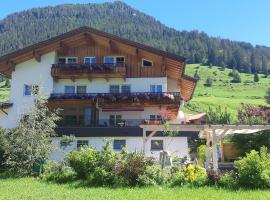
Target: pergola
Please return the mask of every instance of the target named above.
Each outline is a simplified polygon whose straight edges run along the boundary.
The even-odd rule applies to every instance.
[[[212,163],[213,170],[218,170],[217,144],[223,141],[224,138],[230,135],[237,134],[250,134],[265,130],[270,130],[270,125],[196,125],[176,124],[169,124],[169,131],[188,131],[199,132],[199,137],[206,140],[206,168],[210,168]],[[144,152],[145,150],[146,142],[153,136],[154,136],[157,131],[168,131],[164,125],[143,125],[139,126],[143,129]],[[146,132],[152,132],[147,136]]]

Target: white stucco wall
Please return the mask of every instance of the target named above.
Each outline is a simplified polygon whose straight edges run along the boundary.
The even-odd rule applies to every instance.
[[[109,85],[116,84],[123,85],[128,84],[126,85],[131,85],[131,92],[150,92],[150,85],[162,85],[162,88],[163,92],[167,92],[167,77],[156,77],[152,78],[126,78],[126,80],[124,80],[120,78],[110,78],[107,82],[106,80],[102,78],[94,79],[90,81],[87,79],[77,79],[73,82],[72,80],[68,79],[63,79],[59,80],[56,82],[54,82],[54,88],[53,92],[56,93],[64,93],[65,91],[65,86],[68,85],[75,85],[73,86],[82,85],[87,86],[87,93],[108,93],[109,91]]]
[[[105,140],[105,138],[97,137],[81,137],[76,139],[81,140],[87,140],[89,141],[89,145],[91,145],[97,149],[97,150],[101,150],[104,145],[105,145],[106,141],[111,141],[111,147],[113,147],[113,142],[112,144],[113,139],[122,139],[126,140],[126,146],[128,150],[128,151],[132,152],[133,151],[142,152],[143,150],[143,138],[141,137],[121,137],[111,138],[107,137]],[[153,140],[163,140],[164,146],[164,150],[168,150],[171,154],[172,157],[179,157],[184,158],[182,157],[188,156],[188,146],[187,137],[152,137]],[[76,149],[77,143],[76,141],[74,142],[69,146],[64,149],[64,150],[60,148],[60,138],[55,138],[54,137],[53,142],[56,148],[56,150],[52,153],[50,157],[52,160],[56,160],[58,161],[63,160],[65,155],[69,152],[75,149]],[[151,151],[151,139],[147,141],[146,148],[146,155],[150,157],[153,157],[158,160],[160,151]]]
[[[33,104],[34,96],[24,96],[24,86],[25,84],[29,85],[38,84],[44,96],[49,96],[53,89],[53,80],[51,74],[51,67],[55,60],[55,52],[50,52],[50,53],[42,55],[41,62],[38,62],[34,59],[32,59],[22,63],[16,65],[14,73],[13,71],[12,73],[11,86],[10,103],[13,103],[13,105],[8,111],[8,115],[5,115],[5,117],[0,118],[0,127],[11,128],[15,127],[23,114],[27,113]]]

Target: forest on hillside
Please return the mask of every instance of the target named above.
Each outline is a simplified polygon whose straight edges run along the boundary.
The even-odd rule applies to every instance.
[[[125,38],[152,46],[187,58],[187,63],[201,63],[209,65],[217,65],[226,68],[234,68],[241,72],[252,73],[263,73],[268,75],[270,71],[270,48],[263,46],[253,46],[249,43],[245,42],[237,42],[214,37],[210,37],[205,33],[197,31],[178,31],[164,25],[152,17],[132,8],[123,2],[113,2],[115,3],[92,4],[71,4],[61,5],[54,7],[34,8],[29,10],[12,14],[0,21],[0,56],[32,44],[41,41],[82,26],[88,26],[120,36]]]

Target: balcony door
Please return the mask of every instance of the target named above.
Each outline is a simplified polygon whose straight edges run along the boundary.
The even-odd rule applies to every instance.
[[[92,108],[90,107],[86,107],[88,108],[84,108],[84,125],[86,126],[90,126],[92,121]]]

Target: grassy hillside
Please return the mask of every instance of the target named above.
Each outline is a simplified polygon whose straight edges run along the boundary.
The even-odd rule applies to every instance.
[[[201,66],[197,64],[191,64],[186,66],[186,75],[194,76],[196,69],[200,77],[197,87],[195,91],[193,99],[187,104],[185,110],[191,112],[198,111],[196,112],[208,111],[209,106],[214,107],[220,106],[223,108],[227,107],[228,111],[232,113],[234,118],[236,118],[237,112],[242,103],[248,103],[256,105],[266,105],[264,97],[266,93],[267,88],[270,87],[270,77],[266,78],[261,74],[259,75],[260,81],[256,83],[252,81],[254,76],[250,74],[240,73],[242,83],[231,83],[232,78],[228,75],[231,70],[229,69],[224,69],[217,67]],[[209,87],[204,86],[205,82],[209,76],[213,81],[213,85]]]

